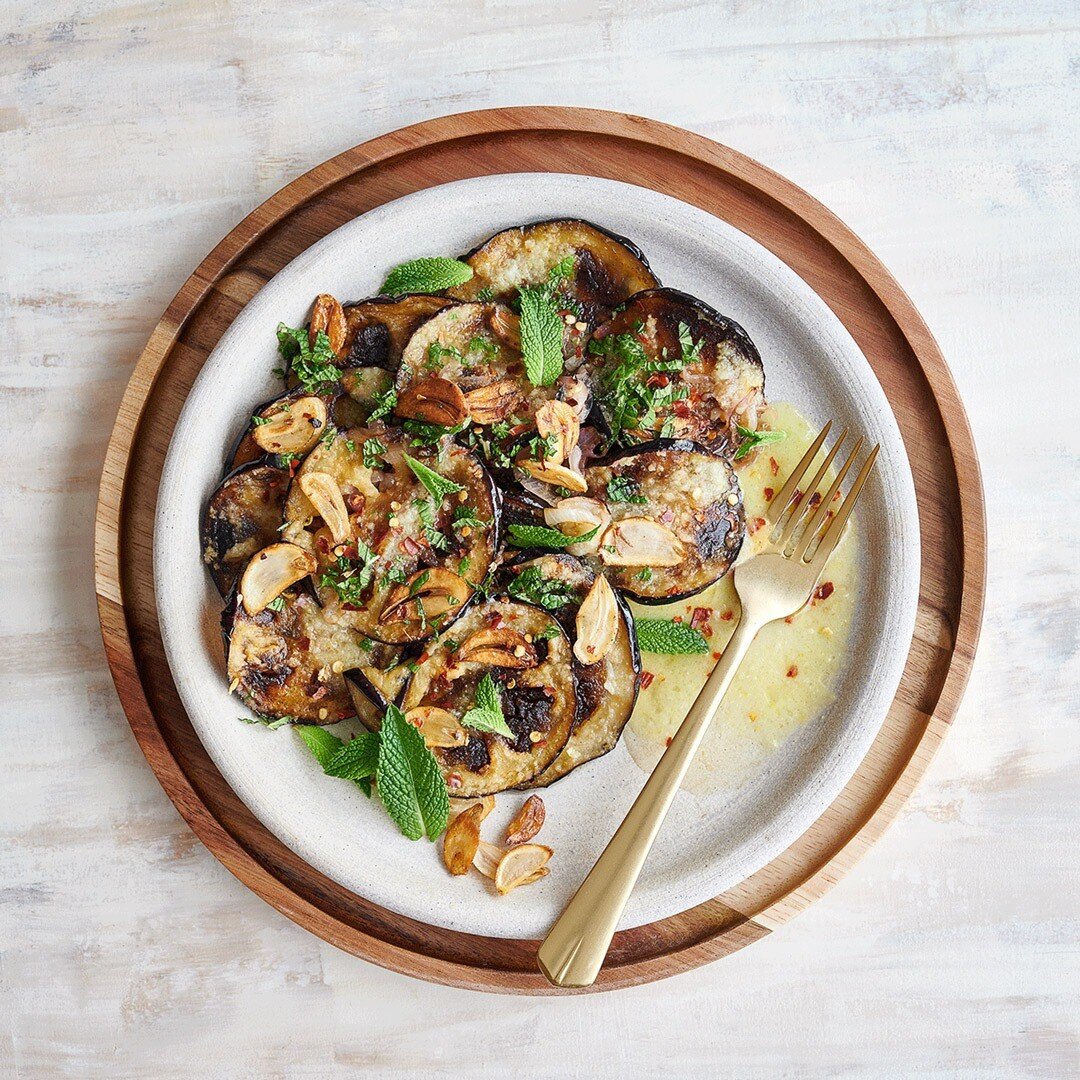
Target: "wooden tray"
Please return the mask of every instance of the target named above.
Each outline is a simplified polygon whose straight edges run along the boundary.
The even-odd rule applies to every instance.
[[[885,830],[926,768],[956,711],[972,662],[980,626],[985,576],[984,508],[978,462],[963,407],[938,347],[909,299],[870,251],[836,217],[794,185],[729,148],[653,120],[594,110],[528,107],[466,113],[421,123],[362,144],[311,170],[261,205],[211,252],[175,297],[154,331],[129,382],[108,447],[97,509],[96,583],[104,643],[119,695],[133,731],[165,791],[201,840],[240,880],[298,924],[357,956],[406,974],[461,987],[515,993],[557,993],[536,969],[536,941],[488,938],[438,929],[393,913],[347,891],[303,862],[256,820],[221,777],[196,736],[182,708],[165,659],[156,615],[151,560],[154,509],[162,464],[179,411],[203,363],[242,306],[293,257],[354,216],[402,195],[450,180],[498,172],[555,171],[613,178],[656,189],[708,210],[758,240],[802,276],[840,318],[866,355],[891,402],[911,459],[920,513],[923,575],[914,640],[900,687],[883,727],[856,774],[830,808],[798,841],[767,866],[717,898],[669,918],[618,934],[595,989],[610,989],[659,979],[713,960],[759,939],[825,893]]]

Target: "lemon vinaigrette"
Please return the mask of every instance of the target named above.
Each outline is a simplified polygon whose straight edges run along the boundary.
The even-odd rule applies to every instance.
[[[734,789],[756,772],[765,759],[806,723],[820,715],[835,699],[835,687],[850,634],[855,599],[858,540],[853,520],[827,565],[812,601],[793,618],[765,626],[746,655],[689,771],[684,787],[700,791]],[[691,621],[707,638],[709,653],[685,656],[642,653],[643,687],[623,738],[634,760],[644,770],[651,770],[692,704],[730,638],[739,615],[739,604],[730,574],[705,591],[681,602],[659,606],[631,605],[636,616]],[[768,501],[800,459],[817,433],[792,405],[780,402],[766,409],[764,425],[787,433],[785,440],[764,446],[737,469],[745,505],[747,532],[740,560],[761,549],[769,532],[763,518]]]

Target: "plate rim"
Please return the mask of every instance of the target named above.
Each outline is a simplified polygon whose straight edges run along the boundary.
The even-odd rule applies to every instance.
[[[926,730],[880,804],[815,873],[749,915],[716,901],[739,918],[740,925],[716,932],[730,939],[725,947],[709,952],[709,940],[689,946],[682,956],[663,954],[673,962],[658,971],[652,958],[614,968],[596,989],[647,981],[713,958],[759,937],[826,890],[888,824],[927,765],[958,704],[977,644],[985,582],[985,524],[978,464],[967,421],[950,374],[924,322],[880,262],[837,218],[796,186],[740,154],[685,131],[642,118],[593,110],[524,107],[458,114],[420,123],[365,142],[302,175],[262,204],[217,245],[181,289],[150,338],[128,386],[108,448],[97,514],[95,565],[102,628],[112,673],[133,729],[165,789],[203,841],[244,882],[297,921],[344,948],[402,972],[475,988],[533,992],[543,989],[534,973],[516,975],[487,968],[490,978],[477,977],[477,970],[378,941],[373,951],[327,923],[328,915],[312,903],[301,914],[292,893],[290,903],[279,902],[256,859],[247,864],[236,851],[219,851],[225,827],[201,803],[182,766],[160,735],[140,685],[124,610],[121,538],[124,484],[137,431],[154,384],[185,321],[242,251],[296,208],[345,178],[399,155],[450,140],[503,133],[565,132],[615,137],[657,145],[716,168],[757,189],[799,216],[850,264],[888,311],[918,361],[942,416],[942,426],[955,469],[962,522],[964,573],[955,638],[933,716],[928,716]],[[857,846],[856,855],[839,856]],[[557,165],[546,171],[569,171]]]

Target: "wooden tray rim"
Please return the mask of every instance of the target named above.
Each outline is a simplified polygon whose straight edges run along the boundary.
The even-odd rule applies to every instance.
[[[343,949],[396,971],[460,987],[516,993],[558,993],[542,977],[467,965],[403,948],[336,918],[294,891],[282,896],[282,883],[206,807],[157,726],[141,685],[124,610],[120,546],[125,484],[139,424],[160,372],[186,320],[247,247],[301,205],[355,173],[432,145],[499,133],[532,134],[551,132],[603,135],[664,148],[697,160],[750,186],[804,220],[849,263],[887,310],[919,363],[939,411],[958,481],[964,573],[952,656],[934,710],[921,737],[876,810],[803,880],[789,882],[756,911],[738,910],[746,921],[678,950],[604,970],[593,991],[639,984],[683,971],[742,947],[783,923],[829,889],[888,827],[927,767],[956,710],[969,674],[980,630],[985,587],[985,511],[979,467],[970,428],[954,382],[937,345],[914,305],[874,254],[837,217],[790,181],[739,153],[696,134],[649,119],[603,110],[525,106],[447,115],[384,134],[337,155],[288,184],[255,209],[216,246],[182,286],[153,331],[126,388],[106,453],[96,514],[95,577],[105,651],[120,698],[135,735],[164,789],[198,837],[233,874],[289,918]]]

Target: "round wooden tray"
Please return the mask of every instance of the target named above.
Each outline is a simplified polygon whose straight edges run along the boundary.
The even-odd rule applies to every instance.
[[[659,979],[719,958],[764,936],[827,891],[886,829],[927,766],[955,714],[972,662],[981,620],[985,571],[984,507],[976,452],[960,399],[937,345],[907,296],[864,244],[808,194],[760,165],[700,136],[640,117],[582,109],[527,107],[467,113],[428,121],[366,142],[319,166],[284,188],[233,229],[188,279],[156,327],[129,382],[108,447],[97,509],[96,583],[104,643],[119,695],[133,730],[160,783],[200,839],[240,880],[298,924],[351,953],[400,972],[461,987],[505,992],[556,993],[536,968],[537,941],[487,938],[434,928],[374,905],[313,870],[259,823],[224,781],[199,742],[180,703],[163,651],[155,607],[151,557],[154,511],[162,464],[179,411],[204,361],[241,308],[286,263],[341,224],[389,200],[445,181],[498,172],[555,171],[612,178],[656,189],[707,210],[758,240],[803,277],[841,319],[871,363],[892,405],[911,458],[920,514],[922,549],[920,601],[914,639],[900,687],[880,733],[857,773],[824,815],[792,846],[768,865],[719,897],[665,920],[619,933],[594,989],[610,989]]]

